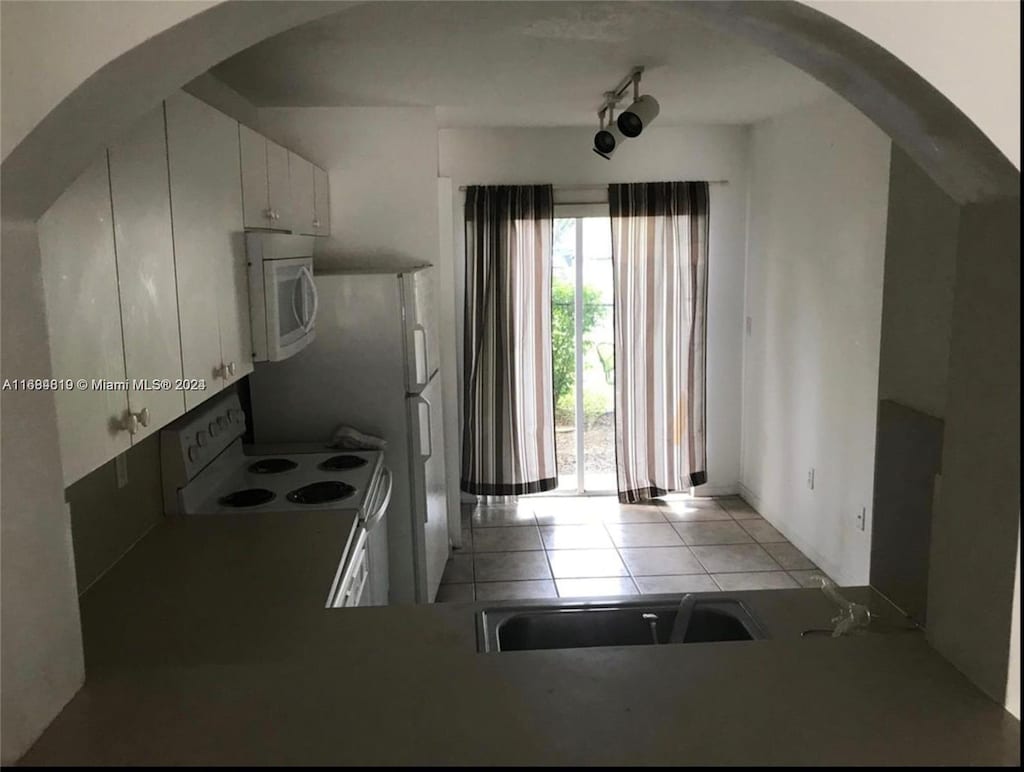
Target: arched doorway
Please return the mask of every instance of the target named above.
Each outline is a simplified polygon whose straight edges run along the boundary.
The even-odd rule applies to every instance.
[[[972,547],[962,555],[949,555],[947,621],[937,620],[933,641],[992,694],[1005,682],[1006,664],[997,654],[1009,625],[1020,484],[1000,463],[1019,449],[1019,406],[1013,407],[1019,387],[1019,297],[1006,289],[1018,286],[1019,221],[1016,217],[1019,173],[968,119],[913,71],[879,47],[821,13],[798,4],[695,3],[690,11],[705,21],[757,42],[825,82],[876,122],[964,207],[970,246],[962,256],[952,358],[955,371],[965,374],[953,396],[942,528],[950,546],[967,537]],[[174,89],[228,55],[287,28],[339,9],[334,5],[307,4],[289,14],[282,5],[269,3],[213,7],[150,39],[102,68],[70,94],[17,146],[3,163],[4,237],[3,250],[4,372],[44,374],[49,370],[44,319],[40,310],[38,253],[32,224],[100,146]],[[5,628],[21,630],[19,637],[5,638],[5,690],[34,689],[33,672],[54,675],[55,695],[36,704],[10,742],[28,742],[81,683],[73,585],[58,564],[69,559],[59,477],[41,471],[57,454],[52,402],[3,396],[9,416],[3,437],[5,464],[4,515],[5,610]],[[978,489],[984,491],[984,528],[965,536],[960,526],[967,507],[977,507]],[[955,579],[974,576],[983,581],[958,585]],[[38,545],[48,550],[49,560],[39,560]],[[985,587],[985,603],[971,589]],[[47,592],[33,597],[36,586]]]

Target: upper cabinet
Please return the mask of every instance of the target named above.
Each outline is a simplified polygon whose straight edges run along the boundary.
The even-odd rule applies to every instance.
[[[272,227],[279,229],[290,230],[293,217],[293,208],[291,200],[291,187],[289,173],[289,151],[271,140],[267,139],[267,178],[269,201],[269,205],[272,211],[275,223]]]
[[[175,384],[182,376],[181,353],[178,323],[178,303],[168,181],[167,150],[163,110],[161,106],[149,114],[123,140],[109,149],[111,198],[114,215],[114,235],[125,369],[129,384],[128,397],[133,444],[184,413],[185,408],[184,394],[180,389],[148,389],[153,380]]]
[[[39,220],[38,227],[53,376],[64,388],[55,389],[64,482],[69,485],[253,370],[245,228],[273,229],[314,236],[329,234],[327,174],[308,161],[190,95],[180,91],[150,113],[81,175]]]
[[[315,235],[330,236],[330,207],[328,173],[323,169],[314,165],[314,197],[315,217],[314,221]]]
[[[240,123],[238,129],[239,134],[244,227],[250,229],[266,229],[290,231],[295,234],[321,236],[329,235],[329,198],[327,173],[307,160]]]
[[[310,162],[289,150],[289,171],[291,191],[291,230],[295,233],[305,235],[316,235],[316,214],[314,188],[314,165]]]
[[[130,447],[128,395],[119,385],[126,380],[107,157],[105,153],[63,193],[38,222],[38,229],[53,378],[68,379],[72,387],[55,390],[55,396],[64,484],[68,485]]]
[[[243,204],[243,221],[246,228],[290,230],[292,214],[289,172],[289,151],[242,124],[238,124]]]
[[[267,141],[263,136],[243,125],[239,124],[239,134],[244,226],[248,228],[275,228],[274,211],[270,204],[268,182],[267,157]]]
[[[243,227],[243,213],[239,163],[240,153],[238,123],[192,96],[181,92],[166,100],[167,139],[183,371],[184,378],[205,382],[206,389],[185,391],[186,406],[190,409],[251,370],[252,364]]]

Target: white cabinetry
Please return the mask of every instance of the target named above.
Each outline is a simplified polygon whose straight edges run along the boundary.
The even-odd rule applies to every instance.
[[[238,123],[243,204],[243,220],[245,228],[285,230],[290,229],[292,214],[288,159],[289,151],[244,125]]]
[[[184,378],[206,380],[207,390],[185,391],[185,402],[189,409],[252,370],[251,347],[244,248],[241,187],[239,183],[239,134],[236,122],[192,96],[180,92],[165,101],[169,166],[183,371]]]
[[[274,212],[270,205],[269,198],[267,167],[267,153],[266,140],[263,136],[243,125],[239,124],[241,178],[243,201],[243,217],[245,228],[275,228]]]
[[[319,236],[330,235],[330,223],[328,179],[327,173],[307,160],[240,123],[237,128],[239,134],[244,227],[250,229],[288,230],[296,234]]]
[[[289,153],[287,149],[267,139],[267,179],[269,204],[275,215],[275,223],[272,227],[286,230],[290,229],[294,216],[291,200],[291,187],[289,173]]]
[[[314,227],[316,236],[330,236],[330,214],[329,183],[328,174],[324,169],[314,166],[314,198],[315,216]]]
[[[70,484],[130,447],[130,434],[122,428],[128,412],[128,394],[123,390],[102,388],[103,384],[124,382],[125,372],[107,157],[106,153],[72,184],[39,220],[38,228],[53,377],[71,380],[74,388],[57,390],[55,394],[64,482]]]
[[[114,217],[114,234],[125,370],[129,384],[128,395],[129,409],[134,416],[132,442],[137,442],[182,414],[185,409],[184,393],[178,389],[140,389],[140,381],[166,380],[173,384],[182,376],[176,283],[166,156],[166,139],[162,106],[146,116],[124,140],[109,149],[110,186]]]
[[[291,192],[291,211],[292,215],[291,226],[293,233],[305,235],[317,235],[316,231],[317,211],[316,213],[314,188],[315,182],[314,167],[312,163],[289,151],[289,169]]]

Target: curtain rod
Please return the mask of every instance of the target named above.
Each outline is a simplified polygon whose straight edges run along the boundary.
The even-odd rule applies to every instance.
[[[583,184],[553,185],[553,190],[587,190],[606,189],[609,184],[630,184],[628,183],[597,183],[593,184]],[[725,185],[729,184],[729,180],[705,180],[710,185]],[[457,189],[464,191],[470,186],[462,185]],[[489,185],[480,185],[484,187]]]

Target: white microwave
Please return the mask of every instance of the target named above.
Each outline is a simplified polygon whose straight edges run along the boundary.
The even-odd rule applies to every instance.
[[[315,322],[318,309],[318,296],[313,277],[313,257],[314,237],[262,232],[246,233],[246,251],[248,266],[253,354],[253,361],[281,361],[293,355],[312,342],[315,336]]]

